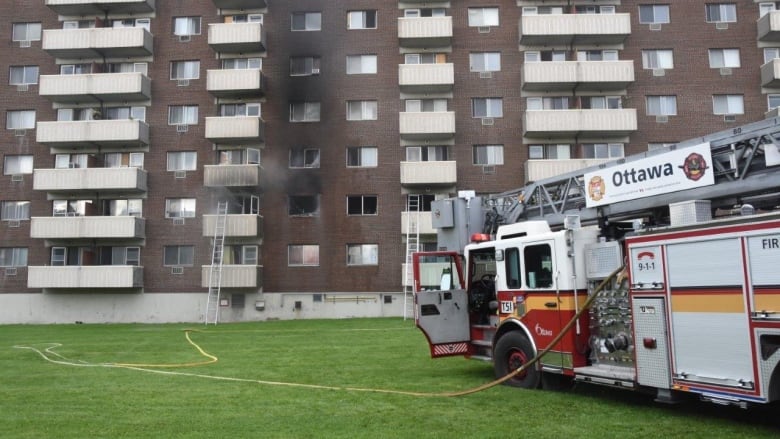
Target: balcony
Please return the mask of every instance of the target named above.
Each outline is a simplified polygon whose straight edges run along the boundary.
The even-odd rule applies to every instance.
[[[402,92],[411,93],[439,93],[452,91],[454,80],[454,68],[452,63],[444,63],[440,64],[399,64],[399,84]]]
[[[225,233],[225,238],[262,238],[263,226],[263,217],[255,214],[229,214],[226,216]],[[204,237],[213,237],[217,218],[217,215],[203,215],[202,230]]]
[[[520,26],[520,44],[529,45],[558,46],[562,45],[613,44],[622,44],[631,32],[630,14],[623,13],[619,14],[564,14],[542,15],[525,15],[521,17]]]
[[[416,221],[417,231],[421,234],[436,234],[438,230],[432,227],[432,212],[429,211],[425,212],[412,212],[406,211],[401,213],[401,233],[406,234],[411,220],[413,225]]]
[[[451,45],[453,32],[452,17],[404,17],[398,18],[398,31],[399,45],[402,47],[415,48],[446,47]]]
[[[594,166],[610,161],[610,159],[570,159],[568,160],[528,160],[525,164],[525,176],[526,182],[537,181]]]
[[[80,193],[86,193],[93,195],[97,192],[109,194],[140,194],[147,191],[147,172],[141,168],[130,167],[126,168],[88,168],[66,169],[34,169],[33,189],[51,194],[61,194],[71,196]]]
[[[98,266],[28,266],[28,288],[75,289],[100,289],[139,288],[143,287],[143,267],[119,265],[102,265]]]
[[[209,24],[208,37],[208,44],[214,50],[221,53],[254,53],[266,51],[266,41],[264,28],[261,23],[253,22],[248,23],[223,23]]]
[[[776,88],[780,87],[780,59],[773,59],[761,66],[761,84],[763,87]]]
[[[36,130],[36,142],[52,147],[73,147],[96,146],[100,147],[113,146],[128,146],[149,145],[149,126],[143,121],[127,119],[121,120],[64,121],[37,122]]]
[[[59,239],[143,239],[145,235],[145,220],[139,217],[131,216],[60,216],[56,217],[31,217],[30,238]]]
[[[455,133],[455,112],[401,112],[399,115],[399,130],[401,137],[406,140],[446,139],[454,137]]]
[[[456,161],[424,161],[422,162],[400,162],[400,181],[402,185],[427,185],[448,186],[453,185],[457,182]]]
[[[103,16],[107,14],[124,14],[149,13],[155,11],[155,0],[45,0],[45,5],[58,14],[65,16]]]
[[[80,29],[47,29],[43,31],[42,40],[43,50],[56,58],[83,59],[122,58],[151,56],[153,52],[153,35],[141,26],[132,28],[102,28]]]
[[[531,137],[560,138],[586,135],[591,136],[605,136],[610,137],[625,136],[637,130],[636,109],[573,109],[571,110],[538,110],[526,111],[523,119],[524,137]]]
[[[220,288],[258,288],[262,287],[263,275],[263,267],[255,265],[223,265],[222,268]],[[205,288],[209,288],[209,279],[211,266],[205,264],[202,268],[202,279],[201,286]]]
[[[534,62],[524,63],[522,88],[526,91],[574,91],[614,91],[626,89],[628,85],[634,81],[634,72],[633,61],[563,61],[559,62]]]
[[[234,117],[205,117],[205,137],[213,143],[237,145],[250,144],[259,144],[264,142],[264,122],[259,116],[240,116]]]
[[[146,101],[151,99],[151,81],[147,76],[141,73],[105,73],[101,74],[55,75],[40,75],[39,94],[57,103],[74,104],[84,104],[110,102],[121,102]]]
[[[235,165],[230,164],[226,165],[204,165],[204,186],[209,187],[256,187],[260,185],[260,179],[262,169],[260,164],[239,164]]]
[[[759,41],[766,42],[780,42],[780,11],[771,11],[758,19],[757,23],[758,33],[757,37]]]
[[[245,9],[263,9],[267,8],[267,4],[266,0],[213,0],[213,2],[217,8],[222,9],[247,10]]]
[[[234,98],[262,96],[264,93],[264,77],[261,69],[232,69],[228,70],[207,70],[207,90],[216,97],[223,98]]]

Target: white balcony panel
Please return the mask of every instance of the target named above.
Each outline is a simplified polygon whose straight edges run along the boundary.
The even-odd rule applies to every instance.
[[[147,172],[141,168],[130,167],[126,168],[88,168],[66,169],[34,169],[33,189],[53,193],[96,192],[119,193],[130,193],[134,194],[146,192],[147,188]]]
[[[457,182],[456,161],[424,161],[422,162],[400,162],[400,179],[402,185],[453,185]]]
[[[757,37],[759,41],[766,42],[780,42],[780,11],[771,11],[758,19],[757,24],[758,33]]]
[[[231,98],[252,97],[264,95],[264,83],[262,71],[259,69],[230,69],[228,70],[207,70],[207,90],[216,97]]]
[[[266,50],[265,31],[261,23],[253,22],[248,23],[221,23],[209,24],[208,37],[208,44],[214,51],[225,53],[236,53],[240,52],[251,53],[262,52]]]
[[[99,266],[28,266],[28,288],[77,289],[86,289],[139,288],[143,287],[143,267],[120,265],[103,265]]]
[[[244,10],[249,9],[263,9],[267,8],[267,0],[213,0],[213,2],[217,8],[222,9]]]
[[[780,87],[780,59],[773,59],[761,66],[761,83],[763,87],[776,88]]]
[[[262,273],[263,267],[255,265],[223,265],[222,268],[220,288],[258,288],[262,287]],[[201,286],[205,288],[209,288],[209,282],[211,266],[205,264],[202,268],[202,279]]]
[[[52,147],[82,147],[90,145],[107,146],[136,146],[149,144],[149,127],[144,121],[129,120],[61,121],[37,122],[36,133],[36,142]]]
[[[520,26],[520,43],[524,45],[544,45],[548,46],[559,45],[608,44],[622,44],[631,32],[630,14],[626,13],[618,14],[563,14],[541,15],[525,15],[521,17]]]
[[[402,138],[410,140],[440,139],[451,138],[455,135],[455,112],[401,112],[399,115],[399,131]]]
[[[402,47],[446,47],[451,45],[453,32],[452,17],[448,16],[444,17],[404,17],[398,18],[398,34],[399,42]]]
[[[432,227],[432,212],[412,212],[406,211],[401,213],[401,230],[403,234],[406,234],[411,221],[411,225],[416,225],[416,230],[421,234],[436,234],[437,230]]]
[[[454,68],[452,63],[443,63],[439,64],[399,64],[399,84],[402,92],[415,93],[437,93],[451,91],[454,83]]]
[[[119,239],[140,239],[145,237],[145,219],[132,216],[87,216],[75,217],[66,216],[62,217],[31,217],[30,234],[31,238],[56,239],[100,239],[104,238]]]
[[[559,62],[538,62],[524,63],[523,70],[523,90],[530,91],[570,91],[575,89],[579,91],[611,91],[622,90],[635,80],[634,74],[633,61],[563,61]]]
[[[123,14],[146,13],[155,11],[155,0],[45,0],[45,5],[61,16],[87,16],[89,15],[102,17],[106,14]]]
[[[608,136],[614,137],[627,135],[637,129],[636,109],[609,109],[605,110],[597,109],[575,109],[573,110],[548,110],[526,111],[523,120],[524,136],[529,137],[569,137],[581,135]]]
[[[262,238],[263,226],[263,217],[255,214],[228,214],[226,217],[225,230],[225,238]],[[215,229],[217,219],[217,215],[203,215],[202,232],[204,237],[214,237]]]
[[[259,116],[242,116],[238,117],[205,117],[205,137],[212,142],[222,144],[256,144],[264,142],[264,122]]]
[[[537,181],[575,171],[607,162],[610,159],[573,159],[569,160],[528,160],[525,165],[525,174],[526,182],[533,181]]]
[[[259,186],[262,167],[258,164],[240,164],[236,165],[204,165],[204,186],[209,187],[254,187]]]
[[[145,57],[153,54],[153,35],[141,26],[132,28],[102,28],[80,29],[49,29],[43,30],[42,41],[43,50],[57,58],[100,59],[104,57],[112,58],[135,57]]]
[[[55,75],[44,75],[40,76],[39,94],[58,103],[77,104],[111,102],[144,101],[151,99],[151,81],[147,76],[141,73],[104,73],[102,74]]]

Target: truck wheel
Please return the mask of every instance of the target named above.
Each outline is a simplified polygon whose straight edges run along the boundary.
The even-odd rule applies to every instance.
[[[514,331],[506,334],[501,337],[496,344],[494,352],[494,369],[496,378],[501,378],[514,371],[534,358],[534,350],[529,340],[520,332]],[[539,387],[540,383],[541,374],[536,365],[533,365],[519,374],[506,381],[505,384],[515,387],[531,389]]]

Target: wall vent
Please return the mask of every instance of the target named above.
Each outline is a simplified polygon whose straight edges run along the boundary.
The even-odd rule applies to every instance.
[[[17,274],[17,268],[15,267],[6,267],[5,270],[5,276],[16,276]]]
[[[729,24],[725,22],[718,22],[717,24],[716,22],[715,28],[719,30],[726,30],[729,28]]]
[[[24,129],[15,129],[14,131],[14,135],[17,137],[22,137],[26,136],[26,130]]]
[[[178,275],[180,275],[184,273],[184,267],[178,266],[176,266],[171,268],[171,274]]]
[[[725,67],[724,68],[720,68],[719,71],[720,75],[724,76],[731,75],[732,75],[733,72],[731,68]]]
[[[652,75],[658,77],[666,76],[665,75],[665,69],[661,68],[655,68],[657,69],[652,69]]]
[[[724,122],[736,122],[736,115],[724,115]]]
[[[182,179],[186,178],[186,171],[182,170],[179,170],[174,172],[174,177],[177,179]]]
[[[496,167],[491,165],[486,165],[482,167],[482,173],[488,175],[494,175],[496,172]]]
[[[191,36],[189,35],[179,35],[178,38],[179,42],[187,42],[191,41]]]
[[[493,78],[493,73],[490,71],[487,71],[483,72],[479,72],[479,78],[484,79],[488,79]]]
[[[173,218],[173,225],[183,225],[185,224],[185,220],[186,219],[177,217],[178,218]]]
[[[490,33],[491,29],[489,26],[482,26],[478,27],[478,32],[483,34],[488,33]]]
[[[662,24],[660,23],[651,23],[649,26],[649,30],[654,31],[661,31],[662,29]]]
[[[23,41],[19,41],[19,47],[23,48],[27,48],[31,47],[31,41],[29,40],[21,40]]]
[[[18,92],[25,92],[29,91],[29,84],[18,84],[16,87]]]
[[[21,174],[13,174],[11,177],[11,181],[14,182],[22,182],[23,180],[23,175]]]
[[[11,228],[16,228],[20,227],[20,220],[8,220],[7,222],[7,226]]]
[[[668,116],[664,115],[657,115],[656,118],[656,122],[659,123],[667,123],[668,121]]]
[[[177,132],[182,133],[188,132],[188,125],[186,124],[178,124],[176,130],[177,128]]]
[[[190,85],[190,80],[188,79],[181,79],[177,80],[177,86],[181,87],[185,87]]]

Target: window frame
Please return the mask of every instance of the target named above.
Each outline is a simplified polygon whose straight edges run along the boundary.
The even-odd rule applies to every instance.
[[[289,152],[288,169],[315,169],[320,168],[320,161],[321,153],[320,148],[291,148]],[[294,159],[298,153],[302,160],[302,166],[297,166],[298,161]]]
[[[199,105],[168,105],[168,126],[187,125],[197,125],[199,116]],[[181,111],[182,120],[177,122],[173,121],[172,118],[177,111]],[[193,116],[195,120],[192,120]]]
[[[745,114],[744,94],[716,94],[712,95],[713,109],[713,115],[741,115]],[[725,112],[719,111],[718,107],[723,105],[725,103]],[[736,105],[738,108],[732,108],[732,105]],[[725,100],[725,102],[718,102],[720,100]]]
[[[491,118],[503,118],[503,97],[476,97],[472,99],[472,118],[478,119]],[[478,115],[478,103],[484,100],[485,115]],[[497,114],[493,114],[493,110],[499,109]],[[498,107],[494,108],[497,101]]]
[[[34,155],[30,154],[4,154],[3,171],[3,175],[14,175],[33,174],[34,166]],[[9,166],[15,164],[19,172],[9,172]],[[9,163],[9,161],[18,161],[18,163]],[[30,161],[27,167],[24,162],[26,162]]]
[[[348,146],[346,149],[346,168],[374,168],[378,167],[378,148],[375,146]],[[364,153],[364,152],[373,151],[373,157],[364,157]],[[359,164],[351,164],[350,158],[356,159]],[[373,158],[373,164],[366,164],[371,158]]]
[[[26,267],[28,264],[29,251],[27,247],[0,247],[0,267],[6,268],[17,267]],[[4,255],[10,251],[10,256]],[[5,260],[7,257],[9,260]]]
[[[711,3],[705,4],[705,21],[708,23],[734,23],[738,22],[737,10],[736,3],[724,2],[722,3]],[[713,7],[718,7],[718,17],[713,17],[714,11]],[[725,7],[729,10],[725,10],[727,17],[723,17]],[[729,19],[728,15],[732,14],[733,12],[733,19]]]
[[[646,114],[649,116],[677,116],[677,95],[647,95],[646,98]],[[651,111],[651,100],[656,100],[654,99],[658,99],[658,106],[660,111],[657,113]],[[674,106],[674,111],[670,113],[663,111],[665,106],[668,106],[671,101]]]
[[[0,221],[25,221],[30,219],[31,202],[27,200],[4,200],[0,202]]]
[[[739,48],[712,48],[708,50],[708,57],[709,67],[713,69],[728,68],[741,68],[741,54]],[[714,65],[713,61],[717,62],[720,61],[723,65]],[[734,65],[734,52],[736,52],[736,62]],[[713,59],[713,55],[715,55],[715,59]],[[727,52],[729,55],[727,58]]]
[[[643,69],[652,70],[660,69],[669,70],[674,68],[674,58],[673,49],[642,49],[642,63]],[[669,67],[664,63],[669,62]],[[666,57],[668,51],[668,61]],[[656,64],[658,66],[653,66],[652,64]]]
[[[315,267],[320,265],[319,246],[318,244],[288,244],[287,248],[288,250],[287,254],[288,258],[287,267]],[[300,255],[293,255],[294,252],[300,252]],[[296,262],[292,260],[296,258]]]
[[[346,200],[346,216],[378,216],[378,195],[347,195]],[[360,205],[358,208],[359,212],[355,212],[353,203],[359,203]],[[371,209],[371,200],[373,200],[373,212]]]
[[[467,16],[468,27],[496,27],[500,26],[500,11],[499,7],[493,6],[486,6],[482,7],[468,7]],[[490,11],[491,15],[486,17],[486,13]],[[492,11],[496,11],[493,16]],[[477,18],[480,22],[476,22]]]
[[[372,10],[353,10],[347,11],[347,30],[370,30],[378,28],[378,15],[377,10]],[[360,22],[358,27],[352,27],[358,19]],[[373,21],[373,28],[371,25],[371,21]]]
[[[170,80],[193,80],[200,79],[200,60],[176,60],[170,62]],[[180,66],[183,66],[183,72],[181,72],[182,76],[180,78],[179,74]],[[189,63],[194,63],[193,68],[188,68]],[[187,76],[187,74],[193,74],[194,72],[194,76]]]
[[[650,4],[646,5],[638,5],[638,16],[639,24],[667,24],[671,22],[671,12],[669,4]],[[645,14],[643,19],[643,8],[651,8],[650,12],[652,13],[652,21],[642,21],[647,19],[647,15]],[[664,19],[664,18],[659,18],[658,15],[657,10],[665,11],[665,20],[667,21],[659,21]]]
[[[42,34],[42,22],[13,22],[12,25],[12,42],[29,41],[40,41]],[[21,36],[17,36],[17,26],[24,26],[24,38]],[[30,27],[34,27],[33,28],[32,36],[30,38]],[[37,25],[37,31],[35,28]]]
[[[173,16],[172,19],[172,29],[173,35],[181,37],[201,35],[202,31],[202,17],[198,16]],[[184,33],[180,33],[180,29],[178,24],[179,20],[187,20],[187,28],[183,29]]]
[[[378,244],[346,244],[346,264],[348,267],[363,266],[378,266],[379,251]],[[352,254],[354,250],[359,250],[357,255]],[[357,257],[357,261],[352,259]],[[368,254],[364,253],[368,252]]]
[[[166,156],[167,160],[167,171],[193,171],[197,170],[197,151],[168,151]]]
[[[37,115],[36,110],[9,110],[6,111],[6,129],[11,130],[22,130],[35,129]],[[31,121],[27,120],[31,114],[33,119]],[[15,123],[20,123],[20,126],[14,126]],[[32,125],[28,124],[32,122]]]
[[[185,198],[165,198],[165,218],[196,218],[197,198]],[[181,205],[179,209],[175,211],[172,208],[175,202]],[[186,209],[191,205],[192,209],[191,211]]]
[[[165,245],[163,248],[163,267],[190,267],[194,266],[195,258],[195,245]],[[175,256],[168,252],[172,250],[176,250],[175,261],[169,260],[169,256]]]
[[[290,110],[290,118],[289,122],[294,123],[311,123],[320,122],[321,118],[321,102],[303,101],[299,102],[290,102],[289,106]],[[303,118],[298,120],[294,119],[295,113],[295,107],[302,105],[303,107]],[[309,113],[315,111],[313,110],[316,109],[316,119],[310,118],[306,118]]]
[[[476,166],[499,166],[504,164],[504,145],[500,144],[484,144],[480,145],[472,145],[472,164]]]
[[[378,120],[378,100],[348,100],[346,104],[346,121],[371,121]],[[358,118],[353,117],[353,111],[355,106],[360,106],[359,110],[360,114]]]
[[[346,74],[349,75],[372,74],[377,74],[378,69],[377,64],[377,54],[361,54],[359,55],[346,55]],[[350,66],[355,66],[355,59],[357,59],[358,70],[351,69]],[[363,68],[368,61],[368,68],[366,72]],[[371,63],[373,58],[373,65]],[[350,63],[351,59],[353,63]]]
[[[291,25],[290,30],[294,32],[299,32],[322,31],[322,13],[318,11],[294,11],[290,13]],[[303,16],[303,28],[296,28],[296,17],[300,17],[298,16]],[[315,23],[313,20],[312,25],[317,25],[317,27],[308,28],[309,20],[310,15],[314,21],[314,17],[318,17]]]
[[[501,71],[501,52],[495,51],[497,52],[484,51],[486,52],[471,52],[469,55],[469,68],[471,72],[497,72]],[[491,56],[495,56],[495,60],[491,61]],[[481,57],[481,66],[478,65]],[[497,67],[490,67],[494,65]]]
[[[38,84],[40,73],[39,75],[40,69],[38,65],[13,65],[9,67],[9,85],[33,85]],[[22,77],[21,80],[22,81],[14,82],[15,71],[19,71],[20,68]],[[34,80],[27,80],[28,74],[28,69],[34,69]]]

